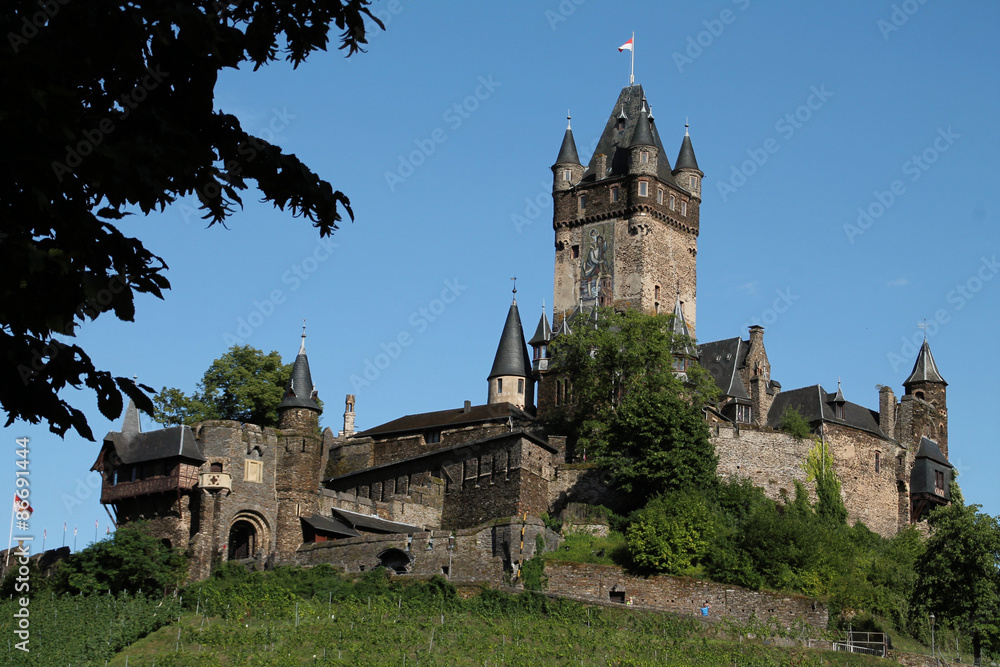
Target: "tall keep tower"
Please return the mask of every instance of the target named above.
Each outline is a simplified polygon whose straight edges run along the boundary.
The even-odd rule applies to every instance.
[[[670,312],[677,299],[683,304],[685,321],[694,336],[696,313],[696,260],[702,171],[698,169],[689,135],[683,138],[676,171],[672,170],[641,85],[631,85],[622,90],[587,168],[580,164],[572,132],[568,127],[556,162],[553,166],[553,186],[555,245],[554,318],[557,323],[579,306],[589,310],[594,305],[639,309],[649,313]]]

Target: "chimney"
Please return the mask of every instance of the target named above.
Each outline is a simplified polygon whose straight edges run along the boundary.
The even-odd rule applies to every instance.
[[[749,326],[750,346],[758,345],[762,344],[762,342],[764,327],[758,325],[754,325],[750,327]]]
[[[604,154],[600,154],[596,156],[596,179],[601,180],[605,178],[607,174],[607,156]]]
[[[463,413],[467,413],[471,412],[471,401],[469,400],[465,400],[464,402]]]
[[[882,386],[879,390],[879,428],[890,438],[895,438],[894,434],[896,417],[896,405],[894,393],[890,387],[886,386]]]

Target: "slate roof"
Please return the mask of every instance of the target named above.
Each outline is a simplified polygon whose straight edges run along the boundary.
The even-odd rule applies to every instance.
[[[641,86],[633,85],[623,88],[607,123],[582,180],[591,182],[611,176],[626,175],[629,168],[629,150],[640,116],[645,95]],[[654,121],[650,118],[648,127],[652,137],[652,144],[658,148],[657,175],[660,180],[675,186],[679,187],[673,177],[668,159]],[[604,174],[597,174],[597,155],[606,155],[608,172]],[[623,129],[618,130],[618,118],[624,113],[625,122]]]
[[[342,521],[354,529],[359,528],[368,532],[389,533],[393,534],[423,532],[423,528],[416,526],[385,520],[377,517],[335,508],[331,510],[334,518]]]
[[[904,381],[903,386],[908,387],[911,383],[920,382],[934,382],[941,383],[947,386],[947,383],[940,374],[932,354],[927,340],[925,339],[918,353],[915,364],[910,376]]]
[[[524,340],[523,330],[519,316],[516,300],[510,306],[492,368],[488,377],[490,379],[499,376],[508,376],[531,377],[531,363]]]
[[[122,425],[121,432],[124,435],[131,436],[142,432],[142,430],[139,412],[132,399],[129,399]]]
[[[302,521],[308,524],[318,531],[346,537],[360,537],[362,534],[351,528],[346,524],[331,517],[327,517],[319,514],[314,514],[309,517],[301,517]]]
[[[917,459],[922,458],[926,458],[949,467],[953,467],[944,455],[936,442],[924,436],[921,440],[915,458]]]
[[[637,123],[631,139],[630,146],[655,146],[653,137],[650,128],[651,123],[645,103],[643,102]]]
[[[129,435],[125,433],[109,433],[104,440],[112,443],[118,456],[124,464],[131,464],[169,458],[180,457],[199,462],[205,462],[206,459],[189,426],[172,426],[160,430]]]
[[[518,420],[529,420],[533,419],[529,414],[509,403],[496,403],[469,407],[468,411],[462,408],[407,415],[356,434],[355,437],[379,436],[412,431],[459,426],[479,422],[507,420],[511,418]]]
[[[305,348],[305,335],[303,334],[301,346],[292,368],[292,373],[286,388],[285,395],[279,407],[284,408],[300,407],[309,408],[321,412],[321,409],[314,399],[316,394],[312,380]]]
[[[689,135],[686,128],[685,132],[675,166],[675,170],[686,169],[692,169],[701,171],[698,166]]]
[[[553,337],[553,332],[543,309],[542,314],[533,336],[528,343],[529,345],[534,346],[548,343]]]
[[[573,132],[568,124],[555,164],[573,164],[577,165],[581,164],[578,155],[574,139]]]
[[[890,439],[878,426],[878,412],[848,401],[844,401],[844,419],[837,418],[833,406],[837,394],[826,392],[819,384],[782,392],[775,396],[767,417],[766,425],[776,429],[780,427],[781,419],[786,409],[795,408],[809,423],[825,422],[845,425],[872,433],[884,439]]]
[[[708,371],[724,395],[739,399],[749,399],[749,395],[738,371],[745,363],[747,353],[749,349],[749,343],[738,337],[710,342],[698,345],[699,364]]]

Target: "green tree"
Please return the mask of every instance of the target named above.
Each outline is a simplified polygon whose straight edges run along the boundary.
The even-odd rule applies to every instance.
[[[262,351],[247,345],[235,345],[212,363],[197,386],[196,392],[189,397],[177,388],[164,388],[154,399],[155,408],[154,419],[162,424],[188,424],[211,419],[233,420],[265,426],[277,426],[279,405],[292,370],[292,364],[283,364],[279,352],[273,351],[266,355]]]
[[[715,483],[717,460],[700,407],[713,402],[718,390],[708,373],[695,363],[682,376],[672,371],[676,355],[692,344],[689,338],[676,336],[671,331],[672,315],[647,315],[630,310],[619,314],[605,308],[595,323],[580,317],[572,326],[573,334],[557,337],[552,345],[554,370],[565,375],[572,385],[573,405],[555,412],[549,423],[552,429],[574,435],[576,450],[612,472],[615,482],[625,493],[633,494],[636,506],[658,493],[687,488],[708,488]]]
[[[811,429],[809,423],[801,414],[798,410],[792,407],[788,407],[781,415],[779,429],[785,432],[800,440],[811,435]]]
[[[933,510],[928,518],[931,534],[926,543],[926,550],[916,566],[917,584],[915,593],[916,609],[922,621],[928,612],[933,612],[939,624],[952,627],[971,637],[976,664],[980,664],[983,651],[1000,652],[1000,525],[996,518],[979,511],[980,505],[966,505],[957,484],[953,483],[951,504]]]
[[[834,461],[832,455],[821,439],[814,439],[814,445],[807,454],[807,458],[802,467],[807,474],[807,480],[816,482],[817,502],[815,508],[817,515],[833,526],[847,525],[848,513],[841,494],[841,484],[834,468]]]
[[[282,57],[298,67],[315,49],[326,50],[333,27],[340,31],[339,46],[352,56],[366,44],[367,21],[382,27],[363,0],[245,2],[238,0],[83,2],[8,0],[0,17],[0,70],[3,74],[3,94],[0,98],[0,134],[5,137],[6,176],[0,180],[0,374],[0,403],[9,421],[47,422],[51,431],[61,435],[71,428],[90,440],[94,438],[83,413],[59,395],[67,384],[95,391],[102,415],[116,419],[123,410],[122,391],[151,414],[150,388],[99,369],[80,346],[67,341],[80,325],[110,312],[122,320],[133,321],[135,294],[161,295],[169,287],[164,260],[114,226],[125,215],[161,210],[179,198],[194,194],[209,225],[225,222],[241,204],[240,193],[252,179],[265,200],[297,217],[308,218],[324,237],[336,230],[343,210],[353,217],[348,198],[279,147],[245,132],[236,116],[216,109],[215,86],[222,69],[252,66],[255,70]]]
[[[54,586],[58,592],[77,594],[101,593],[109,590],[114,594],[123,591],[135,592],[140,589],[147,591],[160,591],[178,586],[186,574],[187,560],[181,551],[166,546],[161,540],[146,533],[144,522],[121,526],[111,538],[96,543],[72,555],[58,566]]]
[[[640,569],[676,575],[693,574],[693,569],[703,562],[718,531],[717,516],[703,496],[694,492],[673,492],[655,497],[642,509],[638,511],[626,532],[627,543],[632,560]]]

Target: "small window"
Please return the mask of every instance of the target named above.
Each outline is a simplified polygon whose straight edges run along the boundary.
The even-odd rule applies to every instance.
[[[586,208],[586,195],[580,195],[579,198],[579,208],[582,210]]]
[[[641,151],[640,154],[640,163],[644,164],[648,163],[649,159],[649,156],[648,151]]]
[[[639,181],[639,196],[644,196],[642,197],[648,196],[648,181]]]
[[[673,359],[673,370],[680,372],[684,372],[686,369],[686,357],[676,356]]]
[[[658,187],[657,192],[657,204],[663,204],[664,194],[663,189]]]
[[[441,432],[438,430],[426,431],[424,435],[426,445],[427,444],[431,444],[438,443],[441,441]]]
[[[563,172],[563,181],[567,182],[571,182],[572,172],[570,169],[564,169]]]
[[[580,246],[578,245],[573,245],[571,249],[573,259],[578,258],[579,258],[580,254]]]
[[[657,314],[661,313],[660,312],[660,303],[658,302],[654,302],[654,312]]]
[[[693,189],[697,189],[698,185],[698,177],[692,175],[690,179],[691,188]]]
[[[686,217],[687,213],[687,202],[682,200],[681,205],[681,215]]]
[[[519,378],[518,381],[518,394],[524,395],[524,379]]]
[[[503,383],[502,378],[498,378],[497,381],[497,392],[498,394],[502,394],[503,390]]]
[[[945,479],[944,472],[939,470],[935,471],[935,491],[936,495],[942,496],[944,495]]]
[[[675,196],[671,194],[669,198],[669,206],[670,210],[675,210],[676,201]]]
[[[841,419],[845,419],[845,405],[841,403],[835,404],[835,414],[836,418]]]
[[[244,481],[256,483],[263,483],[263,463],[260,461],[249,460],[245,460],[245,472]]]
[[[654,288],[654,299],[658,301],[660,300],[660,287],[661,286],[657,285]]]
[[[612,186],[610,189],[610,201],[615,202],[619,201],[619,186]]]
[[[219,473],[223,472],[223,464],[220,462],[214,462],[210,464],[210,472],[215,473]]]
[[[876,474],[880,473],[881,465],[880,452],[875,451],[875,461],[874,459],[875,466],[875,472]]]
[[[737,422],[742,423],[751,423],[751,410],[750,406],[741,405],[737,405]]]

